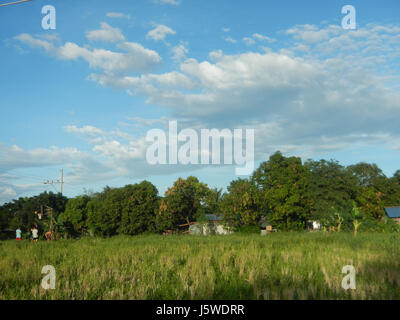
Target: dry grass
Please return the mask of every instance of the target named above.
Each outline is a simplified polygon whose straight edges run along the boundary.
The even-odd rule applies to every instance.
[[[0,242],[0,299],[400,299],[400,234],[360,234],[356,237],[350,234],[298,233],[278,233],[263,237],[256,235],[239,235],[202,237],[188,236],[155,236],[117,237],[109,239],[86,238],[79,240],[62,240],[50,243],[42,242],[37,243],[8,241]],[[56,289],[46,291],[41,288],[41,270],[44,265],[54,265],[57,273]],[[341,287],[343,265],[353,265],[357,272],[357,290],[346,290]]]

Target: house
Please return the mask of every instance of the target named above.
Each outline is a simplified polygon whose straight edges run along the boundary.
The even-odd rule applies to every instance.
[[[392,219],[399,224],[400,224],[400,206],[397,206],[393,207],[385,207],[384,209],[388,217]]]
[[[222,221],[222,217],[218,216],[214,214],[205,214],[206,222],[197,222],[190,225],[189,229],[189,233],[193,235],[207,235],[212,234],[214,233],[218,235],[222,235],[231,234],[232,232],[229,228],[223,225]]]
[[[261,235],[266,235],[272,232],[272,227],[270,223],[269,223],[267,218],[265,217],[263,217],[260,222]]]

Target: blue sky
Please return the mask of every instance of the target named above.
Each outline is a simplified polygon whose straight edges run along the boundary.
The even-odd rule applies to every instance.
[[[234,166],[186,166],[182,165],[150,166],[146,161],[146,131],[155,128],[165,128],[169,120],[177,120],[180,128],[230,128],[251,128],[255,130],[255,155],[256,165],[278,149],[285,154],[317,159],[335,159],[346,165],[363,161],[377,163],[389,177],[400,167],[400,133],[398,122],[400,115],[399,57],[400,30],[398,1],[236,1],[149,0],[127,1],[34,1],[0,8],[0,203],[22,196],[31,195],[47,190],[54,191],[58,186],[43,185],[43,181],[58,178],[60,168],[64,168],[64,195],[74,196],[86,190],[99,191],[106,185],[120,186],[146,179],[157,185],[161,194],[180,176],[195,175],[212,187],[225,187],[236,177]],[[341,28],[341,7],[348,4],[355,6],[357,27],[354,31]],[[45,5],[53,5],[56,10],[56,30],[43,30],[41,9]]]

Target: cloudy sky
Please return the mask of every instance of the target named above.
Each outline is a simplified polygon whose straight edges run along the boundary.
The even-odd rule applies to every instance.
[[[0,203],[22,196],[58,190],[59,185],[44,185],[43,181],[59,179],[60,168],[64,169],[64,194],[72,197],[86,190],[99,191],[106,185],[120,186],[146,179],[154,183],[162,193],[179,177],[195,175],[210,186],[225,188],[235,177],[235,166],[175,165],[149,165],[146,160],[147,143],[145,138],[148,130],[156,128],[166,129],[169,120],[178,120],[179,128],[220,129],[250,128],[255,130],[255,155],[256,165],[277,150],[306,159],[335,159],[346,165],[362,161],[377,163],[389,177],[400,167],[400,49],[399,1],[332,1],[192,0],[80,1],[34,0],[23,4],[0,7]],[[356,10],[356,30],[342,29],[342,6],[352,4]],[[56,10],[56,30],[42,29],[43,5],[53,5]]]

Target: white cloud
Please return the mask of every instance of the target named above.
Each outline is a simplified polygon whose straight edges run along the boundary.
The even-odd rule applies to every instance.
[[[186,59],[186,55],[190,52],[189,51],[185,46],[184,44],[180,44],[172,48],[173,55],[173,59],[179,62],[180,61],[182,61]]]
[[[117,42],[124,41],[125,39],[120,29],[111,27],[111,26],[104,22],[102,22],[101,25],[101,29],[86,32],[86,38],[90,41],[94,41],[113,42]]]
[[[255,44],[255,40],[251,38],[247,37],[244,37],[243,40],[246,44],[246,45],[250,46],[254,44]]]
[[[18,195],[17,194],[15,190],[11,187],[7,187],[0,189],[0,199],[5,198],[13,198]]]
[[[336,28],[327,26],[328,31],[321,32],[317,27],[306,27],[307,31],[317,32],[321,40],[328,33],[329,37],[314,44],[309,41],[297,42],[297,35],[293,47],[274,52],[270,49],[263,52],[250,52],[234,55],[227,55],[218,50],[209,53],[210,61],[199,61],[188,58],[181,63],[179,72],[173,75],[174,81],[161,83],[162,75],[149,75],[131,78],[108,79],[101,84],[129,89],[148,97],[147,102],[167,107],[172,110],[178,119],[192,119],[192,125],[201,124],[206,127],[238,126],[245,125],[255,128],[261,138],[258,148],[260,153],[276,149],[297,150],[307,150],[306,154],[321,151],[344,149],[356,144],[381,144],[391,140],[397,142],[400,134],[395,118],[400,117],[400,96],[399,92],[386,86],[387,78],[383,78],[378,75],[380,67],[364,69],[366,65],[373,65],[376,51],[370,49],[359,52],[360,47],[366,49],[382,41],[394,46],[400,38],[393,28],[379,28],[372,26],[357,33],[348,33],[344,35],[335,35]],[[386,53],[380,58],[395,61],[396,52],[390,49],[389,45],[382,43],[381,49]],[[339,37],[358,51],[352,56],[347,53],[348,48],[339,45]],[[317,47],[312,54],[304,53],[304,49],[310,45]],[[377,30],[391,36],[382,40],[377,35]],[[297,55],[294,48],[303,49],[301,57]],[[351,63],[346,62],[349,58]]]
[[[117,12],[108,12],[106,15],[107,17],[112,18],[118,18],[116,19],[121,18],[129,19],[131,18],[130,14],[121,13]]]
[[[100,68],[104,73],[92,74],[89,78],[101,85],[126,90],[130,93],[145,96],[146,102],[167,108],[178,121],[194,128],[256,128],[256,145],[257,159],[264,158],[271,152],[277,150],[300,153],[310,155],[320,152],[339,150],[362,145],[388,145],[396,149],[400,144],[400,131],[397,120],[400,116],[400,95],[395,74],[385,73],[383,78],[381,72],[398,65],[400,52],[396,49],[400,43],[400,28],[395,26],[368,26],[352,32],[338,30],[336,26],[321,27],[307,25],[293,27],[287,31],[289,46],[277,50],[249,51],[238,54],[226,54],[220,50],[210,51],[208,59],[201,61],[188,57],[189,53],[184,44],[177,45],[172,50],[179,67],[160,74],[148,73],[149,67],[162,61],[157,53],[140,45],[126,42],[117,47],[124,52],[117,52],[100,49],[90,49],[69,43],[57,48],[52,42],[27,35],[18,35],[18,40],[43,49],[63,59],[85,59],[92,68]],[[142,137],[132,138],[128,133],[116,130],[109,132],[90,126],[76,127],[67,125],[66,131],[84,136],[93,146],[93,152],[107,159],[105,166],[119,168],[112,175],[127,174],[135,176],[182,170],[178,168],[149,168],[143,158],[144,143]],[[250,40],[272,42],[271,38],[255,32]],[[162,121],[136,119],[138,123],[149,125],[163,125]],[[147,70],[145,74],[133,75],[117,72],[123,70],[140,70]],[[149,65],[136,62],[141,55],[143,61],[149,61]],[[25,158],[24,153],[17,158]]]
[[[50,52],[54,50],[54,46],[50,41],[32,37],[31,35],[24,33],[14,37],[14,39],[27,44],[32,47],[40,47],[44,49],[45,49],[46,52]]]
[[[164,40],[167,35],[172,35],[176,34],[176,31],[164,25],[157,25],[156,27],[147,33],[146,37],[155,41],[157,41]]]
[[[13,169],[31,167],[42,167],[52,165],[58,165],[65,162],[83,160],[88,154],[79,151],[75,148],[59,148],[55,146],[48,148],[39,148],[26,151],[16,145],[8,146],[4,144],[0,144],[0,167],[9,169],[9,170]]]
[[[222,50],[215,50],[217,51],[213,51],[209,53],[209,56],[210,60],[215,61],[220,59],[223,55],[223,54]]]
[[[321,29],[314,25],[304,24],[306,25],[299,25],[287,30],[286,33],[290,35],[293,35],[296,39],[300,39],[306,42],[317,42],[329,39],[333,35],[343,34],[343,29],[338,25],[332,25],[327,28]]]
[[[276,40],[267,36],[259,34],[260,33],[255,33],[251,36],[255,39],[259,41],[273,42],[277,41]]]
[[[91,68],[98,68],[107,73],[113,73],[133,71],[145,72],[161,63],[162,60],[156,51],[144,48],[140,43],[124,42],[118,44],[117,47],[125,52],[117,52],[109,50],[93,48],[92,50],[85,47],[81,47],[73,42],[68,42],[59,47],[55,47],[51,42],[35,38],[28,34],[22,34],[14,38],[33,47],[42,47],[49,53],[63,60],[76,60],[81,58],[88,62]]]
[[[225,41],[232,43],[236,43],[238,41],[236,40],[231,37],[227,37],[226,39],[225,37]]]
[[[176,5],[176,6],[180,4],[178,1],[174,0],[152,0],[152,2],[160,4],[165,4]]]

